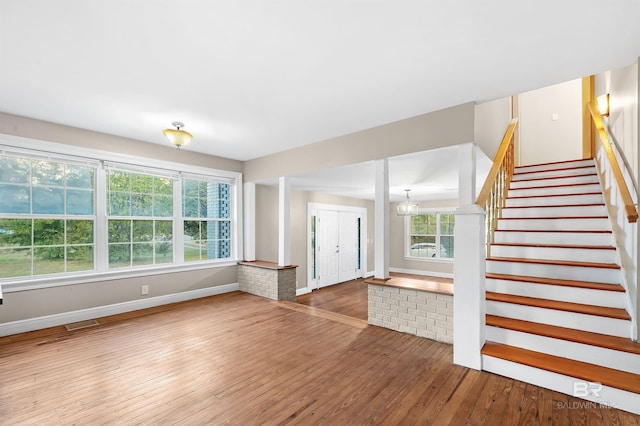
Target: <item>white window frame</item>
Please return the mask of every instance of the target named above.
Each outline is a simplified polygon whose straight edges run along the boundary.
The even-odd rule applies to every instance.
[[[94,193],[95,201],[95,235],[94,242],[95,270],[88,272],[6,278],[0,278],[0,284],[5,293],[66,285],[94,282],[212,268],[236,265],[238,260],[242,258],[242,230],[241,226],[242,198],[242,173],[209,168],[187,164],[146,158],[88,148],[74,146],[28,138],[0,134],[0,153],[17,153],[26,157],[43,157],[55,161],[85,163],[102,163],[96,168]],[[174,223],[174,262],[170,264],[147,265],[128,268],[108,269],[107,193],[105,163],[118,164],[132,171],[163,173],[179,176],[183,173],[193,176],[197,175],[231,184],[231,222],[232,230],[231,257],[226,259],[215,259],[197,262],[183,263],[182,258],[182,230],[181,211],[182,195],[180,178],[174,179],[174,210],[172,219]]]
[[[439,251],[437,257],[427,257],[411,256],[411,216],[405,216],[404,221],[404,257],[408,260],[445,262],[452,263],[455,257],[447,258],[440,257]],[[441,232],[440,231],[440,218],[442,214],[455,214],[455,209],[421,209],[418,215],[436,214],[436,247],[440,245]]]

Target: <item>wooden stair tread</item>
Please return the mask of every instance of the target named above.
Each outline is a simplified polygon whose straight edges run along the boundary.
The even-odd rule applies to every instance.
[[[521,364],[588,381],[600,383],[604,385],[634,393],[640,394],[640,375],[579,361],[569,359],[492,342],[486,342],[481,350],[481,354]]]
[[[542,164],[532,165],[526,166],[522,166],[514,167],[514,171],[513,175],[524,175],[534,173],[540,173],[560,171],[574,170],[594,168],[595,166],[594,164],[588,165],[569,167],[563,167],[526,171],[521,169],[528,167],[545,166],[555,164],[553,163],[546,163]]]
[[[539,277],[517,275],[493,273],[486,273],[486,278],[525,282],[535,284],[542,284],[589,289],[610,291],[621,292],[625,292],[625,288],[618,284],[601,283],[597,282],[591,282]]]
[[[534,189],[557,188],[570,187],[576,186],[595,185],[599,185],[599,182],[585,182],[581,183],[569,183],[554,185],[545,185],[535,186],[516,188],[510,188],[511,191],[527,190]]]
[[[597,176],[597,173],[593,172],[594,173],[585,173],[573,175],[561,176],[538,177],[536,178],[515,179],[511,179],[510,183],[519,182],[524,182],[540,180],[564,179],[583,177]],[[515,173],[514,176],[516,176]]]
[[[559,197],[576,196],[587,195],[602,195],[602,192],[584,192],[582,193],[559,194],[547,194],[543,195],[525,196],[512,196],[506,198],[508,199],[515,199],[536,198]]]
[[[485,297],[487,301],[494,301],[535,307],[591,315],[624,320],[630,320],[630,316],[625,309],[583,304],[546,299],[492,292],[487,291]]]
[[[609,250],[615,250],[615,247],[611,246],[595,245],[580,245],[558,244],[531,243],[492,243],[491,246],[502,246],[525,247],[548,248],[557,248],[580,249],[586,249]]]
[[[578,207],[601,206],[605,206],[605,203],[586,203],[584,204],[576,204],[568,205],[564,204],[552,205],[546,205],[524,206],[503,206],[502,209],[513,209],[534,208],[538,208],[536,209],[545,208],[551,208],[572,207],[570,208]]]
[[[486,325],[527,333],[579,343],[640,355],[640,344],[626,338],[579,330],[551,325],[528,321],[497,316],[486,314]]]
[[[555,161],[543,163],[532,164],[516,166],[513,168],[515,169],[531,167],[543,166],[566,165],[572,163],[577,163],[582,162],[590,159],[586,159],[582,158],[583,159],[577,159],[565,160]],[[579,167],[593,167],[594,165],[592,160],[590,166],[576,166]]]
[[[534,264],[556,265],[563,266],[590,267],[609,269],[620,269],[619,265],[612,263],[584,262],[559,260],[539,259],[522,258],[490,257],[486,261],[495,261],[512,262]]]
[[[557,233],[599,233],[599,234],[603,233],[607,233],[612,234],[612,230],[537,230],[525,229],[515,230],[497,229],[493,232],[534,232]]]
[[[498,220],[545,220],[568,219],[606,219],[609,217],[600,215],[598,216],[556,216],[548,217],[550,216],[528,217],[510,217],[506,218],[502,217]]]

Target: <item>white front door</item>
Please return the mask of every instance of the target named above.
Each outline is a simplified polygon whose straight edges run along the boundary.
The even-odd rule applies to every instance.
[[[318,221],[317,225],[318,237],[317,251],[318,261],[318,273],[319,277],[318,284],[319,288],[339,282],[339,231],[339,211],[321,210],[318,213]]]
[[[345,282],[356,278],[357,264],[357,258],[358,254],[357,249],[358,232],[357,221],[358,218],[355,212],[341,211],[339,214],[339,271],[338,282]]]

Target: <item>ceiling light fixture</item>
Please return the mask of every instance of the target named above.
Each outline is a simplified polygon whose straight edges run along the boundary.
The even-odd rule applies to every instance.
[[[406,198],[404,202],[397,205],[397,215],[402,216],[418,215],[418,208],[419,208],[418,204],[411,202],[409,195],[410,189],[405,189],[406,193]]]
[[[176,121],[171,123],[177,129],[166,129],[162,132],[168,140],[179,149],[183,146],[189,143],[193,137],[190,133],[180,129],[184,127],[184,123]]]

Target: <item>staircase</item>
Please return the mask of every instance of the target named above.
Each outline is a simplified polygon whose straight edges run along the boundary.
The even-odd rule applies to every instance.
[[[640,344],[630,340],[631,318],[626,309],[627,300],[610,223],[593,159],[520,167],[516,168],[486,265],[486,343],[482,350],[482,369],[585,399],[640,414]]]

